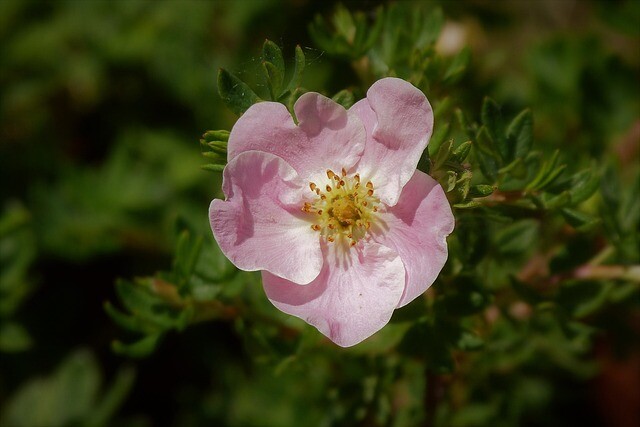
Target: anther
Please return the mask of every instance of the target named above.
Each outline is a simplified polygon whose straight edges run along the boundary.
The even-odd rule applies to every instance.
[[[326,190],[327,192],[331,192],[332,190],[331,186],[327,185],[326,186]]]
[[[369,195],[367,196],[372,196],[374,192],[375,191],[371,189],[369,190],[368,190],[367,194]]]
[[[311,181],[309,185],[311,190],[311,191],[315,191],[317,186],[316,185],[316,184],[312,182]]]
[[[340,180],[339,183],[340,186],[345,186],[345,182],[344,180]]]
[[[367,201],[362,201],[362,205],[366,207],[368,205]]]
[[[321,200],[326,200],[326,195],[322,194],[320,196]]]
[[[354,178],[359,184],[360,180],[360,176],[359,174],[355,174],[354,177]]]
[[[321,192],[319,188],[316,188],[315,191],[317,195],[320,195]]]
[[[353,239],[350,243],[351,248],[352,247],[356,245],[356,243]]]
[[[366,187],[370,189],[373,189],[373,183],[370,181],[369,180],[366,184]]]
[[[367,231],[369,228],[370,230],[371,224],[368,220],[366,223],[366,227]]]
[[[378,210],[377,206],[374,206],[373,209],[374,212],[377,212]]]
[[[332,236],[328,236],[327,239],[329,242],[334,242],[335,240]]]
[[[321,227],[317,224],[313,224],[312,226],[311,224],[311,229],[315,231],[320,231]]]
[[[341,169],[341,173],[344,178],[347,174],[345,169],[344,167]]]
[[[317,211],[318,215],[322,215],[323,211],[321,210],[319,210]]]
[[[335,174],[332,170],[328,169],[326,172],[327,176],[329,179],[334,179],[332,178],[336,175]]]

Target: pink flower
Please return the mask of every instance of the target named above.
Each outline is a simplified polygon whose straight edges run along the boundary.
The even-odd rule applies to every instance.
[[[409,83],[396,78],[386,78],[376,82],[368,91],[367,97],[348,110],[318,93],[305,93],[294,105],[298,125],[281,103],[267,102],[254,103],[237,122],[228,138],[228,163],[223,174],[223,190],[227,200],[213,200],[209,210],[211,229],[222,251],[240,269],[250,271],[261,270],[264,289],[269,300],[280,310],[303,319],[340,346],[353,346],[380,330],[389,320],[395,308],[404,306],[421,294],[433,283],[447,259],[446,236],[453,231],[454,219],[443,189],[429,176],[416,169],[419,158],[427,145],[433,129],[433,111],[424,94]]]

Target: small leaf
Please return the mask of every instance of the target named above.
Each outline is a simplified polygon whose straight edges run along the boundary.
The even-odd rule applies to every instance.
[[[524,158],[531,148],[533,137],[533,118],[530,110],[526,109],[519,114],[512,120],[507,129],[507,142],[509,147],[510,159]]]
[[[588,231],[592,229],[602,221],[598,218],[596,218],[576,210],[568,208],[563,208],[561,212],[565,220],[573,227],[579,231],[583,232]]]
[[[534,248],[536,239],[538,238],[539,224],[533,220],[521,220],[505,227],[499,230],[495,236],[495,246],[497,251],[502,254],[518,254]]]
[[[463,74],[465,72],[471,57],[471,52],[469,47],[465,46],[453,59],[449,65],[443,76],[442,81],[446,83],[453,83],[459,79]]]
[[[201,168],[202,169],[214,172],[221,172],[224,170],[225,166],[226,165],[218,164],[205,164],[207,165],[202,165],[200,166]]]
[[[571,197],[571,201],[572,205],[576,205],[588,199],[597,191],[600,184],[599,176],[592,169],[588,169],[575,174],[571,179],[571,188],[568,190]]]
[[[292,77],[289,84],[288,88],[292,91],[300,86],[302,81],[302,76],[305,66],[305,57],[304,53],[298,44],[295,49],[295,58],[294,69]]]
[[[207,142],[216,141],[221,141],[228,142],[228,137],[229,139],[230,132],[226,130],[208,130],[203,134],[202,139]]]
[[[484,340],[478,336],[469,331],[464,331],[459,338],[455,346],[464,351],[473,351],[481,349],[484,345]]]
[[[248,85],[224,69],[220,69],[218,75],[218,90],[221,97],[226,106],[233,112],[238,115],[242,114],[252,105],[260,101],[260,99],[251,89]]]
[[[262,62],[262,67],[266,77],[267,83],[271,97],[271,100],[277,100],[281,92],[281,89],[284,77],[284,74],[280,72],[272,63],[265,61]]]
[[[346,109],[349,109],[354,103],[354,94],[350,91],[345,89],[335,94],[332,98],[332,100],[341,105]]]
[[[481,110],[481,116],[482,122],[494,142],[497,151],[503,159],[508,159],[508,152],[506,142],[504,136],[504,126],[500,108],[496,102],[489,97],[485,97]]]
[[[101,427],[107,425],[109,421],[122,405],[129,394],[134,384],[136,375],[135,369],[131,367],[126,367],[119,370],[113,383],[89,414],[88,418],[85,423],[86,427]]]
[[[285,65],[283,55],[281,50],[278,45],[271,41],[267,39],[263,45],[263,60],[270,63],[275,67],[276,71],[280,76],[281,81],[284,76],[285,70]]]
[[[470,189],[470,193],[472,197],[483,197],[487,196],[491,194],[495,191],[495,187],[491,185],[488,185],[481,184],[473,186]]]
[[[470,152],[472,145],[472,141],[466,141],[461,144],[453,151],[452,156],[452,160],[457,161],[455,162],[461,163],[465,160]]]
[[[151,354],[158,346],[163,336],[162,334],[156,334],[154,335],[149,335],[134,343],[126,344],[119,341],[114,341],[112,344],[112,350],[118,354],[134,358],[143,358]]]
[[[492,150],[493,141],[484,125],[480,129],[476,138],[476,144],[474,144],[476,157],[482,173],[489,180],[494,183],[497,181],[498,173],[498,166],[497,154]]]

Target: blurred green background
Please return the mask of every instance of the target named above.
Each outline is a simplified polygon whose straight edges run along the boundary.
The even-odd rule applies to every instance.
[[[336,3],[306,0],[270,1],[42,1],[0,0],[0,425],[5,426],[150,426],[423,425],[634,426],[640,406],[640,356],[637,339],[640,330],[636,283],[626,295],[602,302],[584,327],[599,331],[590,343],[562,340],[567,352],[515,352],[511,327],[528,343],[530,330],[544,330],[548,337],[574,326],[536,317],[535,323],[497,324],[493,344],[473,356],[474,364],[456,359],[459,369],[444,376],[426,375],[419,357],[367,347],[347,353],[330,347],[290,369],[275,360],[293,352],[289,343],[265,353],[250,324],[222,319],[197,324],[179,333],[169,333],[149,358],[131,359],[113,353],[111,343],[123,334],[103,310],[105,301],[116,301],[115,280],[150,275],[171,265],[177,238],[184,224],[211,243],[207,214],[209,200],[220,195],[220,175],[203,171],[198,139],[206,129],[230,129],[237,118],[222,104],[216,89],[216,71],[222,66],[264,91],[256,77],[263,40],[274,40],[290,59],[298,43],[308,59],[302,86],[331,95],[346,87],[366,89],[353,63],[325,52],[309,37],[308,26],[317,14],[330,17]],[[459,107],[476,115],[485,94],[494,97],[510,114],[528,106],[534,111],[536,143],[547,150],[559,148],[570,169],[611,166],[602,183],[625,208],[629,217],[604,218],[605,229],[570,241],[561,256],[577,256],[615,233],[630,249],[620,250],[619,263],[637,264],[637,204],[630,189],[638,177],[638,142],[640,138],[640,1],[503,1],[403,2],[403,8],[442,9],[447,20],[439,51],[471,46],[471,65],[451,93]],[[245,289],[260,311],[273,312],[256,282]],[[379,4],[388,9],[393,2],[345,2],[347,9],[372,13]],[[529,305],[515,306],[513,317],[528,316]],[[493,316],[490,303],[482,303],[481,316]],[[558,244],[555,236],[544,236],[547,245]],[[435,106],[439,94],[426,93]]]

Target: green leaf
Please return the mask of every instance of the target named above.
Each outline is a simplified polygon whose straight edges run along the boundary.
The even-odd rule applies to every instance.
[[[142,318],[125,314],[116,308],[109,302],[105,302],[103,306],[105,311],[114,322],[120,327],[129,331],[147,334],[160,331],[160,329],[157,325]]]
[[[500,109],[497,103],[489,97],[485,97],[481,109],[481,119],[483,124],[486,128],[493,141],[497,151],[503,159],[508,159],[508,150],[504,135],[504,125]]]
[[[260,98],[253,92],[249,86],[229,72],[223,69],[220,69],[218,75],[218,90],[221,97],[226,106],[233,112],[238,115],[242,114],[252,105],[260,101]]]
[[[517,254],[525,252],[535,247],[535,242],[538,238],[539,224],[533,220],[521,220],[498,230],[495,236],[495,246],[497,251],[503,255],[512,254]]]
[[[124,280],[120,280],[116,282],[116,291],[124,306],[133,314],[153,322],[166,329],[178,328],[180,320],[180,312],[167,305],[161,298],[151,292],[149,288],[143,285],[141,281],[132,283]],[[156,279],[145,279],[145,283],[155,280]]]
[[[592,229],[602,221],[598,218],[592,216],[573,209],[567,208],[562,208],[561,212],[565,220],[573,227],[579,231],[583,232],[588,231]]]
[[[524,158],[531,148],[533,139],[533,120],[531,110],[525,109],[512,120],[507,129],[506,135],[510,154],[509,159],[520,159]]]
[[[497,182],[499,165],[497,155],[493,149],[493,141],[486,127],[482,126],[479,131],[476,138],[476,144],[474,144],[476,157],[480,168],[483,175],[493,183]]]
[[[575,174],[571,179],[571,188],[568,190],[571,197],[571,202],[574,206],[588,199],[598,190],[600,183],[600,179],[597,173],[592,169],[588,169]]]
[[[200,168],[205,170],[215,172],[221,172],[224,170],[225,166],[226,165],[218,164],[207,164],[205,165],[201,165]]]
[[[268,88],[271,96],[271,100],[276,101],[279,97],[281,90],[284,78],[284,74],[280,72],[271,62],[263,61],[261,65],[265,74]]]
[[[459,53],[455,55],[449,65],[442,78],[443,83],[453,83],[457,81],[465,72],[471,57],[471,51],[469,47],[465,46]]]
[[[15,427],[27,427],[36,426],[59,427],[75,425],[84,425],[83,421],[91,411],[101,384],[101,377],[95,357],[89,352],[85,350],[80,350],[67,357],[58,367],[54,373],[44,378],[34,378],[22,385],[3,408],[0,424]]]
[[[478,185],[472,186],[470,189],[470,193],[472,197],[483,197],[487,196],[491,194],[495,191],[495,187],[491,185],[480,184]]]
[[[354,103],[354,94],[350,91],[345,89],[335,94],[332,98],[332,100],[341,105],[346,109],[349,109]]]
[[[229,139],[230,132],[226,130],[208,130],[203,134],[202,139],[206,142],[219,141],[228,142],[228,137]]]
[[[302,82],[302,76],[305,66],[305,56],[303,50],[298,44],[295,49],[295,56],[294,69],[292,77],[289,84],[288,88],[292,91],[300,86]]]
[[[469,331],[464,331],[459,338],[456,345],[460,350],[467,351],[475,351],[481,349],[484,345],[484,340],[475,334]]]
[[[162,334],[157,334],[153,335],[149,335],[133,343],[127,344],[115,340],[112,344],[112,349],[115,353],[133,358],[144,358],[151,354],[158,346],[163,336]]]
[[[12,322],[8,322],[0,324],[0,352],[12,353],[15,352],[21,352],[29,349],[33,343],[31,338],[26,329],[22,325]]]
[[[609,295],[615,286],[613,282],[587,281],[565,281],[560,288],[556,300],[557,304],[569,311],[571,315],[577,318],[581,318],[589,315],[601,309],[607,301]]]
[[[273,65],[277,73],[279,74],[281,79],[284,77],[285,69],[285,64],[282,52],[280,48],[273,42],[267,39],[263,45],[263,60]]]
[[[472,145],[472,141],[466,141],[461,144],[453,151],[452,156],[452,160],[456,162],[461,163],[466,159],[471,150]]]
[[[110,420],[122,405],[133,387],[136,375],[135,370],[131,367],[126,367],[119,370],[113,383],[109,389],[95,407],[89,414],[85,424],[86,427],[102,427],[107,425]]]

